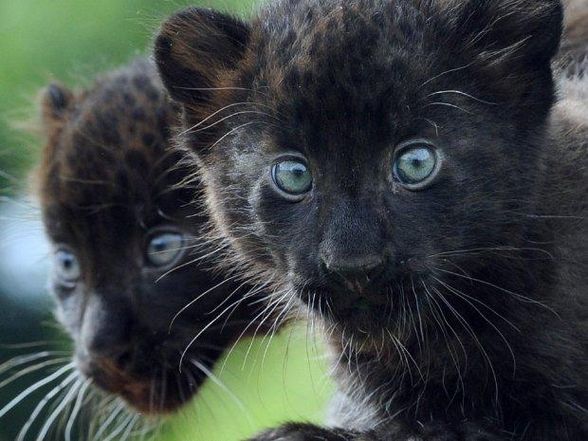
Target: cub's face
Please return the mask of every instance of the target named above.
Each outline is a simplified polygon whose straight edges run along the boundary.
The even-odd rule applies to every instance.
[[[53,245],[53,267],[51,287],[57,301],[57,316],[75,343],[75,364],[81,373],[102,389],[122,397],[133,407],[144,413],[171,412],[192,397],[223,350],[243,329],[247,306],[235,306],[232,318],[223,326],[226,316],[216,324],[208,325],[223,310],[218,308],[222,301],[233,304],[243,292],[237,285],[208,271],[209,258],[201,235],[205,220],[199,213],[196,183],[184,181],[193,171],[182,164],[182,155],[170,149],[171,128],[175,123],[175,111],[167,100],[150,64],[138,62],[100,79],[93,88],[75,95],[58,86],[50,86],[45,93],[44,112],[48,141],[39,175],[40,192],[46,229]],[[200,337],[192,345],[190,340],[200,333]]]
[[[464,1],[422,2],[376,0],[372,1],[275,1],[250,23],[209,11],[188,8],[164,23],[155,45],[156,60],[169,93],[184,105],[186,133],[182,141],[197,154],[217,227],[229,238],[236,253],[252,271],[271,277],[330,321],[359,334],[376,334],[413,323],[417,314],[432,323],[437,310],[451,308],[475,314],[475,302],[509,304],[497,289],[487,298],[484,290],[494,284],[491,271],[500,271],[500,257],[511,248],[530,246],[520,227],[529,207],[541,132],[553,98],[549,61],[558,46],[562,12],[558,1]]]

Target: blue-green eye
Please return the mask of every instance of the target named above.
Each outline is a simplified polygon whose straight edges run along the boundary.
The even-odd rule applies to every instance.
[[[81,268],[78,260],[74,253],[64,248],[59,248],[54,254],[54,270],[56,275],[60,282],[69,285],[74,285],[79,279],[81,275]]]
[[[159,234],[152,236],[147,246],[146,253],[147,260],[152,266],[159,267],[164,267],[175,263],[184,252],[185,247],[184,242],[184,237],[181,233],[175,232],[160,232]]]
[[[290,196],[299,197],[309,192],[312,186],[312,176],[308,167],[304,161],[297,159],[287,159],[276,163],[272,168],[272,179],[277,188]]]
[[[394,175],[399,182],[410,189],[420,189],[427,185],[436,174],[439,168],[439,160],[436,150],[430,145],[423,143],[415,142],[399,151],[395,158],[393,166]]]

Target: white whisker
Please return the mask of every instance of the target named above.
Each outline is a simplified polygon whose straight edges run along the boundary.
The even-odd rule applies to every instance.
[[[488,101],[481,99],[478,98],[467,93],[457,90],[444,90],[440,91],[434,92],[426,96],[429,97],[442,94],[446,94],[451,93],[461,95],[474,100],[483,104],[493,105],[497,105],[497,103]]]
[[[37,382],[33,385],[27,388],[0,410],[0,418],[1,418],[24,399],[45,385],[55,380],[70,370],[74,369],[74,363],[69,363],[51,375]]]
[[[84,382],[82,386],[79,390],[78,396],[75,403],[66,425],[64,437],[65,437],[65,441],[71,441],[71,434],[73,426],[76,420],[82,406],[83,400],[86,392],[88,388],[92,382],[90,378]]]
[[[212,381],[218,386],[233,399],[233,400],[245,415],[248,416],[249,414],[247,409],[241,400],[209,369],[203,364],[197,360],[192,359],[191,361],[193,365],[197,367],[201,371]]]
[[[28,355],[18,356],[11,359],[5,362],[0,365],[0,375],[9,370],[20,365],[43,358],[46,358],[53,355],[65,355],[68,353],[62,352],[57,352],[46,351],[42,352]]]
[[[56,359],[47,361],[30,366],[19,371],[0,383],[0,389],[10,384],[20,378],[30,373],[32,373],[42,369],[46,367],[64,363],[70,359],[69,357],[64,357]]]
[[[200,294],[194,299],[192,300],[175,314],[170,323],[168,330],[168,332],[171,332],[171,329],[176,321],[180,315],[193,305],[204,296],[218,288],[224,284],[233,280],[238,276],[234,275],[223,280],[216,285],[212,287]]]
[[[117,435],[119,435],[127,427],[136,416],[135,416],[131,414],[124,420],[123,421],[108,437],[103,440],[97,440],[100,441],[111,441],[115,439]]]
[[[65,408],[73,399],[76,395],[79,389],[83,383],[79,380],[71,387],[71,389],[47,419],[45,423],[41,429],[35,441],[44,441],[47,435],[53,424],[57,418]],[[77,377],[77,371],[76,374]]]
[[[443,102],[433,102],[425,105],[424,107],[437,106],[443,106],[452,108],[460,110],[468,114],[473,115],[473,113],[461,107],[454,104],[447,103]]]
[[[247,102],[239,102],[237,103],[233,103],[225,106],[217,110],[196,124],[186,129],[179,133],[180,136],[184,135],[190,132],[199,127],[218,114],[227,109],[238,106],[253,105],[253,103]]]
[[[106,433],[111,424],[112,424],[125,408],[124,402],[120,401],[118,405],[114,408],[109,416],[100,427],[99,429],[92,438],[92,440],[101,441],[101,436]]]
[[[23,441],[25,438],[28,431],[38,416],[48,403],[58,394],[75,380],[78,378],[77,372],[73,372],[64,380],[57,386],[47,393],[41,401],[37,405],[19,432],[18,436],[16,441]]]
[[[268,113],[259,111],[251,110],[241,111],[233,113],[218,120],[213,123],[206,126],[193,131],[189,131],[189,133],[197,133],[211,128],[227,120],[240,115],[249,114],[266,115],[264,116],[272,117]]]

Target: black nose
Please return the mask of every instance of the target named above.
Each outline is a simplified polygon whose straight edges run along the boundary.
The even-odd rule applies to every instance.
[[[112,363],[122,370],[125,367],[131,358],[132,348],[129,340],[96,337],[86,346],[86,350],[89,356],[99,362],[107,362]]]
[[[330,276],[345,282],[355,287],[364,287],[373,282],[373,280],[383,273],[386,268],[386,260],[383,256],[377,255],[367,255],[365,256],[358,256],[343,258],[328,258],[323,260],[323,267]]]
[[[81,333],[82,343],[87,353],[91,358],[102,359],[108,359],[112,362],[122,365],[126,362],[132,349],[132,316],[130,311],[121,303],[105,301],[95,297],[88,302],[83,321]]]

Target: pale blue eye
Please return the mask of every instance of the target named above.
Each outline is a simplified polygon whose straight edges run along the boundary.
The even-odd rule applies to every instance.
[[[275,184],[279,189],[288,194],[294,196],[300,196],[310,191],[312,184],[312,176],[308,167],[303,161],[292,159],[288,159],[275,164],[272,169],[272,178]]]
[[[146,252],[146,258],[151,265],[158,267],[167,266],[175,262],[184,252],[184,238],[182,234],[175,232],[163,232],[152,237],[148,244]]]
[[[409,186],[417,187],[421,184],[428,182],[438,169],[437,164],[438,161],[436,153],[433,148],[425,144],[415,144],[414,146],[403,149],[396,157],[393,167],[396,178],[403,184]]]
[[[74,253],[65,249],[59,249],[54,254],[54,270],[59,280],[66,283],[71,284],[77,282],[81,275],[81,269],[77,258]]]

